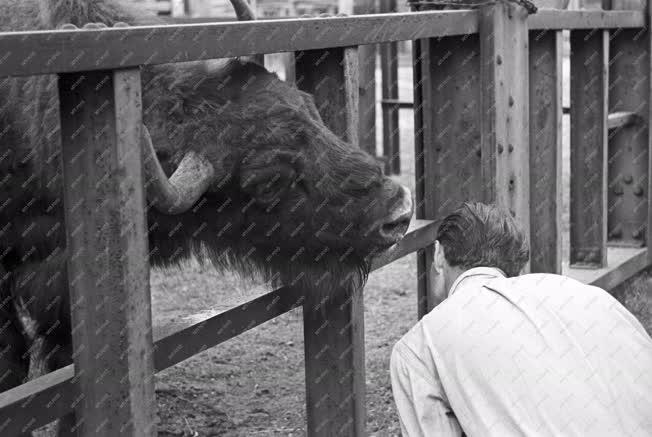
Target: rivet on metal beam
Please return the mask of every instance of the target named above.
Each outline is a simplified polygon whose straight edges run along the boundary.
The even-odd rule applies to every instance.
[[[623,182],[626,184],[631,184],[633,180],[633,179],[632,175],[627,175],[623,177]]]
[[[633,193],[634,195],[640,197],[644,194],[644,190],[642,186],[639,184],[634,188]]]
[[[609,231],[608,236],[609,239],[617,239],[622,237],[622,229],[619,224],[615,227]]]
[[[498,153],[502,153],[504,149],[504,148],[502,144],[498,144],[497,149],[498,149]]]

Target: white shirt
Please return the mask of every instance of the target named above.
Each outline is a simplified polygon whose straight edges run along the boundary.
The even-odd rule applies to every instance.
[[[635,317],[604,290],[558,275],[535,273],[507,279],[498,269],[479,267],[471,269],[462,274],[453,285],[448,298],[426,315],[394,346],[391,358],[392,387],[404,436],[470,436],[652,436],[652,340]]]

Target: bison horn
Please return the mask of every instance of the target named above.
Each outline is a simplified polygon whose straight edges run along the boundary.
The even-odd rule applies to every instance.
[[[254,10],[248,2],[247,0],[230,0],[239,21],[245,21],[256,20],[256,15]],[[248,56],[244,56],[239,59],[252,61],[264,66],[264,55],[258,55]]]
[[[160,212],[167,214],[180,214],[189,210],[207,190],[210,184],[214,181],[215,173],[213,165],[203,156],[193,151],[188,151],[173,174],[169,179],[164,172],[158,159],[147,128],[142,125],[142,148],[146,190],[149,203]]]
[[[231,0],[232,5],[239,21],[245,21],[256,20],[256,16],[255,12],[249,3],[245,0]]]

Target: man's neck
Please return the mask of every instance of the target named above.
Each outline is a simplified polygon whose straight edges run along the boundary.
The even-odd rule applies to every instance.
[[[459,277],[464,274],[474,269],[491,269],[500,275],[505,276],[505,273],[500,269],[496,267],[482,266],[484,267],[474,267],[470,269],[464,269],[457,267],[449,267],[445,270],[444,275],[445,286],[447,291],[447,297],[451,295],[453,290],[452,289]]]
[[[444,276],[445,284],[446,296],[450,295],[451,288],[457,279],[465,270],[458,267],[449,267],[445,269]]]

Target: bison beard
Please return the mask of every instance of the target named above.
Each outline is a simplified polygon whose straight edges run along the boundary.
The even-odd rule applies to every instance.
[[[150,260],[154,266],[175,265],[193,255],[222,269],[234,269],[246,275],[260,275],[276,284],[290,285],[326,297],[340,290],[363,286],[368,273],[370,256],[396,242],[406,230],[413,209],[409,192],[384,176],[375,160],[354,146],[345,143],[325,127],[311,97],[279,79],[259,65],[243,60],[230,60],[216,69],[212,63],[144,67],[141,71],[143,86],[143,118],[163,171],[170,177],[190,151],[203,158],[215,173],[215,179],[190,209],[166,213],[152,203],[148,209]],[[70,307],[67,284],[57,84],[57,76],[3,79],[0,86],[0,259],[1,266],[0,345],[0,391],[19,385],[30,373],[34,375],[66,365],[71,360]],[[54,28],[68,22],[79,26],[89,22],[142,24],[156,21],[111,0],[0,0],[0,27],[1,31]]]

